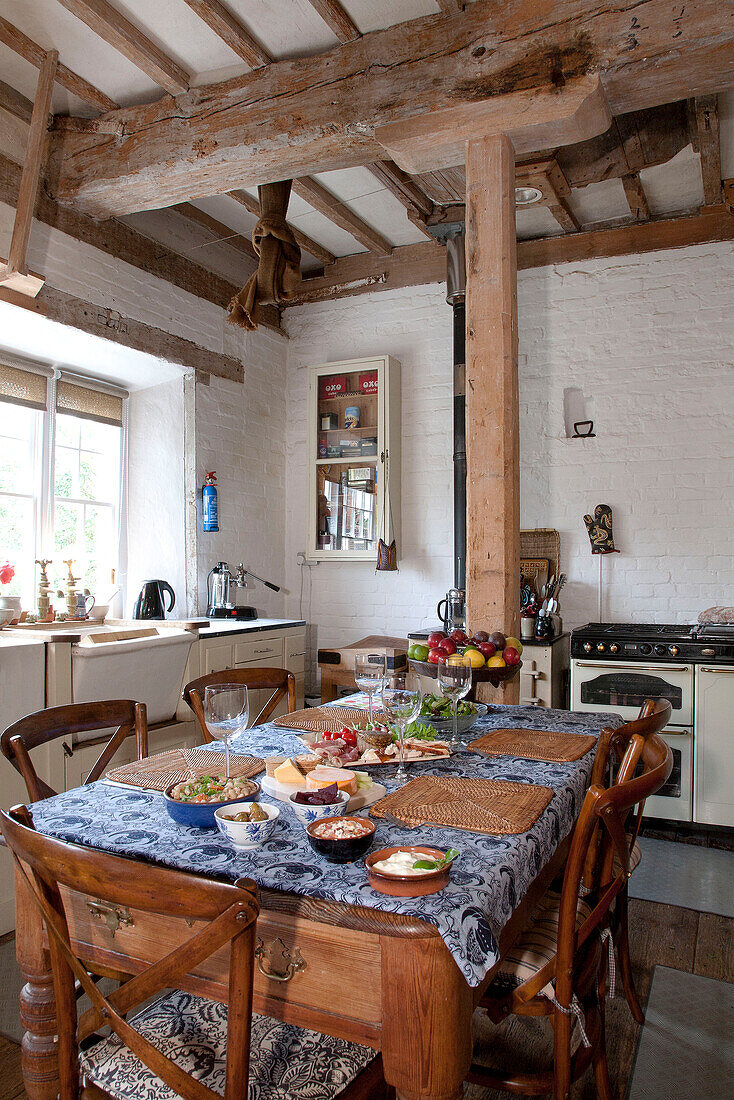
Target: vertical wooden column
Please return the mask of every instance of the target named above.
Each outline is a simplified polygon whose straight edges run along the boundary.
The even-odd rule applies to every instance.
[[[470,141],[467,146],[466,171],[466,222],[467,274],[466,301],[467,570],[468,623],[471,627],[501,630],[510,635],[519,637],[519,452],[517,294],[514,149],[508,137],[500,135]],[[506,703],[519,701],[519,676],[500,689],[483,689],[485,696]]]

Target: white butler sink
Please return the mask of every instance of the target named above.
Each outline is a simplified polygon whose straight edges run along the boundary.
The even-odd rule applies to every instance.
[[[193,634],[179,628],[141,623],[141,629],[156,631],[149,636],[105,639],[105,634],[135,634],[134,630],[92,632],[71,647],[72,698],[76,702],[126,698],[146,703],[149,725],[174,719],[183,686],[183,679],[190,648],[196,638]]]

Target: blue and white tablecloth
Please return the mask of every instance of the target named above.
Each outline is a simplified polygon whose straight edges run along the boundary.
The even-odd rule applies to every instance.
[[[160,795],[98,782],[57,795],[32,806],[35,826],[45,834],[121,855],[232,881],[247,875],[262,887],[409,915],[434,924],[469,984],[476,987],[498,959],[498,936],[537,874],[572,828],[587,789],[594,755],[593,750],[577,762],[559,764],[504,756],[490,759],[464,750],[438,763],[407,765],[417,775],[468,774],[472,776],[535,783],[552,787],[556,794],[533,827],[525,834],[496,837],[428,826],[407,832],[385,823],[378,823],[373,847],[410,843],[460,849],[447,887],[437,894],[415,899],[394,899],[371,890],[363,862],[343,865],[330,864],[312,851],[303,828],[288,805],[279,802],[280,816],[271,840],[256,850],[237,851],[217,831],[187,828],[171,821]],[[622,724],[617,714],[576,713],[531,707],[496,706],[471,729],[472,739],[498,727],[536,728],[598,735],[602,727]],[[292,732],[267,723],[232,740],[233,750],[263,756],[304,751]],[[371,768],[373,779],[394,790],[394,766]]]

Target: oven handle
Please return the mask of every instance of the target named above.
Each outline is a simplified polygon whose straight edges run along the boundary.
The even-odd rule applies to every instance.
[[[669,672],[673,671],[686,672],[690,670],[690,666],[673,664],[665,665],[658,665],[645,662],[637,662],[624,666],[624,671],[633,671],[635,667],[639,667],[643,670],[665,671]],[[619,661],[610,662],[602,661],[584,661],[577,659],[573,659],[577,667],[600,668],[621,667]]]
[[[715,668],[701,666],[701,671],[703,672],[719,674],[734,674],[734,668],[729,668],[713,667]]]

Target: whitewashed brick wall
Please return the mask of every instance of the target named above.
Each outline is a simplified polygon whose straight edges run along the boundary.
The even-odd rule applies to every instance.
[[[714,602],[734,603],[734,566],[732,562],[734,463],[734,249],[728,243],[521,272],[519,279],[521,472],[521,515],[523,527],[555,527],[561,532],[563,567],[570,577],[562,599],[565,626],[574,627],[597,617],[597,562],[591,555],[582,516],[602,501],[614,507],[616,542],[622,553],[605,559],[604,618],[619,621],[686,621]],[[400,573],[376,575],[370,563],[323,564],[311,569],[312,595],[303,602],[304,615],[314,624],[313,646],[344,643],[373,632],[399,634],[432,619],[435,602],[452,582],[451,460],[451,314],[441,285],[364,296],[289,310],[288,404],[286,565],[289,584],[288,613],[298,613],[299,573],[295,555],[305,544],[305,365],[386,352],[402,361],[403,503]],[[567,441],[563,421],[563,390],[575,386],[583,389],[597,435],[592,441]],[[308,569],[303,583],[308,598]]]

